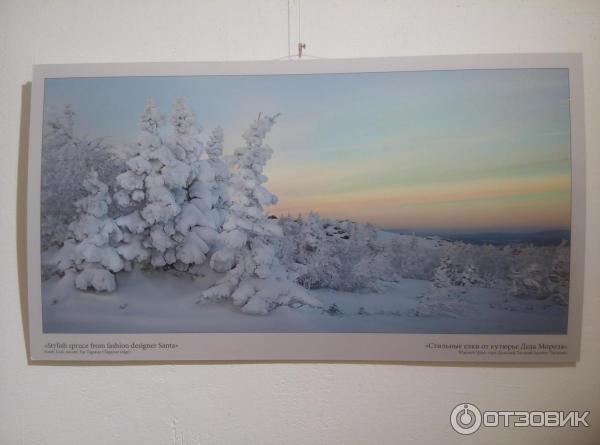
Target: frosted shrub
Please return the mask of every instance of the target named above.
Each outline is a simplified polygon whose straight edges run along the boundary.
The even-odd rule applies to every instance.
[[[293,219],[289,217],[280,219],[284,232],[284,241],[279,243],[280,256],[287,269],[297,273],[296,280],[299,284],[308,289],[326,288],[338,290],[351,291],[379,290],[379,283],[383,280],[392,281],[399,278],[394,272],[384,244],[378,240],[377,231],[374,226],[355,223],[350,221],[341,221],[322,219],[316,212],[311,212],[306,218],[300,217]]]

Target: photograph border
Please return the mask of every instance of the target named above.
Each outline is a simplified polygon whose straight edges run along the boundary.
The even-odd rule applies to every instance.
[[[557,53],[553,54],[508,54],[349,59],[223,62],[180,62],[38,65],[34,66],[31,100],[27,202],[27,233],[29,348],[31,361],[339,361],[387,361],[565,363],[579,361],[584,280],[585,250],[585,142],[582,56],[578,53]],[[565,335],[535,335],[343,333],[220,333],[136,334],[44,334],[42,327],[40,224],[41,158],[44,91],[44,80],[50,78],[135,76],[252,75],[385,72],[396,71],[436,71],[520,68],[567,68],[569,72],[571,134],[571,240],[568,330]],[[110,342],[129,346],[121,348],[92,350],[91,343],[106,344]],[[550,345],[545,353],[528,353],[524,345]],[[495,344],[502,354],[491,353]]]

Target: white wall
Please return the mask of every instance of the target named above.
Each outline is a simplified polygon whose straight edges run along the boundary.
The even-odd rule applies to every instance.
[[[22,85],[31,79],[31,64],[48,63],[270,59],[287,55],[287,0],[237,1],[34,1],[0,1],[0,239],[0,444],[278,444],[282,443],[323,444],[471,443],[600,444],[600,326],[598,322],[600,278],[600,201],[597,194],[600,184],[600,1],[503,0],[337,1],[302,0],[302,31],[308,53],[324,57],[343,57],[572,51],[584,53],[587,139],[588,225],[582,359],[576,366],[555,367],[431,366],[416,364],[238,364],[102,366],[27,366],[19,292],[16,238],[17,179]],[[472,401],[484,409],[591,409],[592,428],[575,430],[531,429],[523,430],[489,429],[464,438],[450,430],[448,416],[452,407],[463,401]],[[292,4],[292,32],[296,36],[296,5]]]

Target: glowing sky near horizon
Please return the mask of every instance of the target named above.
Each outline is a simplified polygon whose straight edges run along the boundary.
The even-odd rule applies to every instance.
[[[155,99],[164,113],[170,112],[175,97],[185,96],[206,133],[217,124],[225,129],[226,153],[243,143],[240,135],[259,112],[282,115],[266,140],[275,152],[264,173],[270,178],[266,186],[279,197],[279,203],[268,211],[275,214],[318,212],[324,216],[370,222],[385,228],[426,230],[538,230],[570,227],[570,128],[568,70],[564,69],[514,69],[307,75],[92,78],[48,79],[45,90],[45,111],[50,112],[71,103],[77,114],[77,127],[82,133],[108,137],[115,143],[133,142],[137,134],[137,120],[147,97]]]

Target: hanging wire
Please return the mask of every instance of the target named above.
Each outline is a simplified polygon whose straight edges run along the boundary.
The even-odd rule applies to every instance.
[[[287,13],[288,37],[288,58],[291,58],[291,42],[290,27],[291,29],[290,23],[291,25],[290,18],[290,1],[292,0],[287,0]]]
[[[297,0],[298,6],[298,41],[299,49],[301,44],[302,46],[301,33],[301,0]],[[301,57],[301,53],[299,50],[299,55],[298,53],[299,58]]]
[[[288,60],[305,58],[316,59],[324,59],[324,57],[309,54],[303,51],[306,49],[306,44],[302,42],[301,21],[301,0],[295,0],[297,5],[298,23],[298,32],[297,53],[294,55],[292,55],[291,21],[291,2],[294,0],[287,0],[287,14],[288,36],[287,40],[288,48],[288,55],[276,58],[271,60]]]

